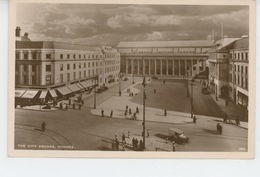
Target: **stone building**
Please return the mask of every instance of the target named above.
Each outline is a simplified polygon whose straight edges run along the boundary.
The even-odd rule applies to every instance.
[[[199,40],[197,41],[146,41],[124,42],[120,42],[117,47],[120,53],[121,57],[121,72],[128,74],[156,76],[182,77],[186,75],[190,76],[195,76],[200,73],[206,71],[206,61],[208,58],[208,52],[214,43],[214,40]]]

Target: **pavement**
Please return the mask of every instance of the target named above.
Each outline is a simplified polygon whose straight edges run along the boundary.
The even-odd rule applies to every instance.
[[[132,98],[127,91],[128,90],[134,94],[134,96],[133,97],[140,93],[140,90],[136,89],[135,87],[136,85],[141,83],[141,81],[134,83],[127,88],[123,90],[121,96],[117,94],[111,97],[102,103],[98,105],[96,109],[91,109],[91,113],[98,116],[102,116],[101,111],[104,110],[104,117],[112,118],[111,117],[111,111],[113,111],[112,117],[114,118],[127,119],[135,121],[141,121],[143,120],[143,105],[138,104],[130,101]],[[156,122],[167,123],[172,123],[176,124],[183,123],[189,123],[193,121],[190,117],[190,114],[180,112],[172,111],[167,111],[167,116],[164,115],[164,110],[155,108],[147,107],[145,109],[145,117],[146,121]],[[139,110],[139,114],[136,114],[136,120],[133,117],[133,113],[137,111],[136,110],[137,106]],[[131,110],[131,114],[129,114],[129,110],[126,116],[125,116],[126,104],[128,107],[128,111],[130,108]]]

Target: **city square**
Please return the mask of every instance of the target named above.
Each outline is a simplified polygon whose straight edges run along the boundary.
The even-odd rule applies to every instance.
[[[60,4],[40,6],[32,3],[18,5],[18,16],[15,28],[15,49],[13,61],[14,70],[14,103],[13,107],[14,149],[19,150],[99,151],[118,151],[123,152],[138,151],[157,152],[155,151],[178,152],[249,152],[250,148],[249,143],[250,122],[254,119],[249,116],[249,64],[252,59],[249,49],[250,40],[249,36],[248,7],[244,6],[197,6],[173,6],[169,7],[158,5],[108,5],[82,4],[82,7],[77,4]],[[182,9],[188,13],[188,18],[178,9]],[[200,16],[194,16],[189,9],[193,10]],[[232,23],[235,16],[240,23]],[[24,9],[31,9],[27,13]],[[222,15],[226,17],[220,19]]]

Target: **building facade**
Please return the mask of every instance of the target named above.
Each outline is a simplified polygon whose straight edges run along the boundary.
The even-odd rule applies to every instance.
[[[15,66],[15,86],[17,90],[25,91],[25,94],[19,95],[23,92],[18,91],[17,96],[20,97],[26,97],[26,92],[34,91],[34,95],[30,96],[33,98],[37,97],[38,91],[44,93],[42,97],[40,93],[40,98],[46,96],[45,91],[52,90],[51,94],[58,91],[62,97],[66,95],[94,85],[103,85],[107,83],[117,81],[120,69],[120,55],[115,49],[106,46],[100,47],[94,47],[58,42],[36,41],[16,41],[16,48],[15,55],[16,59]]]
[[[234,42],[230,51],[229,70],[229,98],[235,102],[236,104],[240,105],[246,109],[248,109],[248,85],[249,55],[249,38],[245,37]]]
[[[214,40],[200,40],[198,41],[152,41],[130,42],[120,42],[117,47],[120,53],[121,57],[121,72],[128,74],[143,75],[165,76],[178,77],[182,77],[186,75],[190,76],[194,76],[202,72],[206,71],[206,61],[208,58],[208,52],[214,43]]]

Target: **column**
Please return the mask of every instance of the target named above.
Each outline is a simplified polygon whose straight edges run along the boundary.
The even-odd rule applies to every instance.
[[[145,75],[145,60],[141,60],[143,61],[143,75]]]
[[[168,58],[166,61],[166,75],[168,75]]]
[[[172,60],[172,75],[174,75],[174,60]]]
[[[32,65],[30,64],[28,64],[27,69],[27,75],[28,83],[27,81],[28,85],[32,85]]]
[[[151,63],[149,58],[148,63],[149,61],[148,65],[149,75],[151,75]]]
[[[40,85],[39,82],[40,84],[39,79],[39,73],[40,75],[39,70],[39,65],[36,65],[35,77],[36,81],[36,85]],[[67,75],[66,76],[67,78]]]
[[[160,75],[162,75],[162,60],[160,60]]]
[[[179,66],[179,77],[180,75],[180,68],[181,70],[180,64],[180,60],[178,60]]]
[[[137,71],[138,76],[139,74],[139,67],[140,69],[139,62],[141,60],[137,60],[137,68],[138,66]]]
[[[184,75],[186,75],[187,71],[187,63],[185,58],[184,72]]]
[[[197,67],[196,65],[197,74],[199,74],[199,60],[197,60]]]
[[[19,84],[24,84],[23,70],[24,68],[22,64],[20,64],[19,67]]]
[[[126,59],[126,74],[128,74],[128,59]]]
[[[28,50],[28,60],[32,60],[32,54],[30,50]]]
[[[154,75],[158,74],[157,73],[156,68],[157,70],[156,64],[156,60],[154,60],[155,66],[155,74]]]
[[[131,62],[131,74],[134,74],[134,59],[132,59]]]
[[[191,76],[193,76],[193,65],[194,63],[192,58],[191,63],[191,69],[190,67],[191,72]]]

